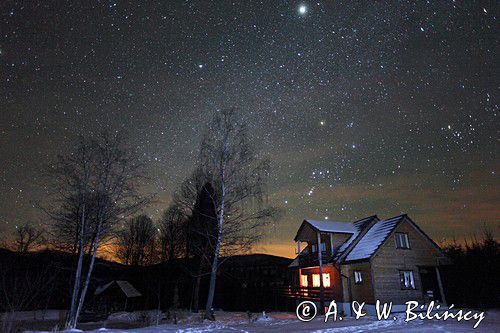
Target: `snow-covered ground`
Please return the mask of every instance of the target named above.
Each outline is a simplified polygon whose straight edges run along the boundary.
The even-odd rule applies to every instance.
[[[133,315],[118,314],[102,323],[93,323],[93,325],[102,324],[102,328],[85,331],[95,333],[112,333],[125,332],[130,333],[134,332],[141,333],[158,333],[162,332],[171,333],[175,332],[184,333],[219,332],[223,333],[228,332],[284,332],[288,333],[299,332],[331,333],[338,332],[400,332],[404,330],[405,333],[422,332],[449,332],[453,333],[468,332],[500,332],[500,309],[487,312],[486,317],[477,329],[473,330],[474,322],[458,322],[453,320],[441,321],[416,320],[406,323],[401,315],[396,320],[378,321],[373,317],[365,317],[358,320],[347,318],[341,321],[324,323],[319,317],[308,323],[301,322],[291,313],[277,313],[269,314],[267,319],[255,314],[250,322],[246,313],[222,312],[216,312],[216,322],[202,321],[195,315],[181,319],[177,325],[171,324],[164,324],[141,328],[128,328],[112,329],[104,328],[114,321],[125,321],[133,320]]]

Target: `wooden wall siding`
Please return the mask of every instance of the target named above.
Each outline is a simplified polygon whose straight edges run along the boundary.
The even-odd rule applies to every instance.
[[[423,301],[423,295],[418,266],[437,266],[438,262],[438,258],[442,258],[442,254],[423,236],[406,220],[400,223],[386,241],[371,259],[371,265],[374,281],[374,297],[382,302],[392,302],[396,304],[402,304],[409,300]],[[405,290],[401,288],[399,270],[412,270],[413,272],[416,290]],[[408,233],[410,249],[397,249],[394,232],[403,232]]]
[[[336,250],[346,241],[350,238],[352,234],[340,233],[334,233],[332,237],[333,238],[333,242],[334,250]],[[331,253],[330,237],[329,234],[322,234],[321,237],[322,242],[326,242],[326,248],[328,253]]]
[[[305,224],[302,229],[300,233],[303,238],[306,239],[311,240],[307,243],[310,244],[316,243],[316,230],[309,225],[310,224]]]
[[[369,262],[358,263],[345,265],[342,266],[342,273],[350,278],[351,288],[351,294],[352,298],[351,301],[365,302],[369,304],[374,304],[375,300],[373,292],[371,266]],[[363,282],[360,284],[355,284],[354,271],[360,271],[362,275]],[[347,279],[344,278],[344,299],[349,300],[349,291],[347,283]]]

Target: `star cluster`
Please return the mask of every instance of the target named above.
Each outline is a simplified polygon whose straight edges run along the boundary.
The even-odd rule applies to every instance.
[[[117,1],[61,2],[52,1],[4,2],[0,9],[0,225],[9,229],[27,221],[36,223],[44,218],[32,203],[43,198],[46,189],[38,174],[42,165],[64,151],[77,133],[94,133],[104,127],[128,133],[129,140],[147,162],[150,181],[145,187],[158,193],[159,201],[147,211],[155,217],[166,207],[173,191],[194,166],[200,137],[214,109],[237,106],[250,127],[256,146],[273,160],[269,200],[286,212],[260,250],[290,255],[289,245],[302,218],[325,218],[349,220],[378,213],[382,218],[406,212],[436,239],[468,236],[485,222],[498,234],[498,101],[498,39],[497,6],[489,1],[402,1],[397,3],[341,1],[198,1],[121,2]]]

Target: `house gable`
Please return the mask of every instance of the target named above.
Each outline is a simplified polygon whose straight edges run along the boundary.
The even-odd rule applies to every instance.
[[[415,262],[426,261],[418,264],[421,265],[437,265],[441,263],[435,260],[446,260],[446,256],[439,246],[429,237],[408,217],[405,214],[404,217],[394,228],[388,235],[384,241],[371,256],[371,261],[374,261],[376,257],[385,255],[388,256],[406,256],[410,253],[416,255],[411,257]],[[404,233],[408,235],[410,249],[400,249],[396,248],[395,233]]]
[[[373,275],[374,297],[382,302],[386,302],[391,301],[397,304],[402,304],[408,300],[415,300],[420,302],[424,302],[424,292],[421,279],[420,270],[423,267],[435,267],[440,265],[445,258],[441,251],[434,242],[430,241],[428,237],[406,216],[394,229],[373,255],[370,259]],[[415,289],[405,289],[401,287],[400,271],[411,271],[414,277]],[[409,248],[397,248],[395,234],[398,233],[404,233],[408,235],[409,244]]]

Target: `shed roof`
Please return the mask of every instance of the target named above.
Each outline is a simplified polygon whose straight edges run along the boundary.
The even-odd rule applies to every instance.
[[[127,281],[123,280],[114,280],[102,286],[97,288],[94,294],[98,295],[102,293],[106,290],[113,286],[115,284],[120,288],[127,298],[138,297],[142,296],[142,294],[134,287]]]

